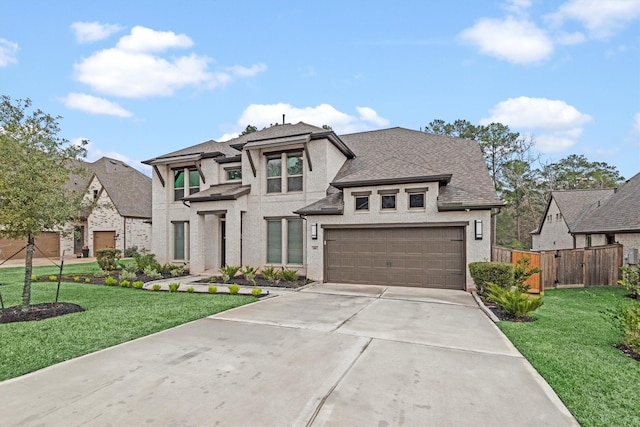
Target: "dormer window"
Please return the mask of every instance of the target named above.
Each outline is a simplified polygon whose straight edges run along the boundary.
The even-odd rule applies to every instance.
[[[283,182],[286,177],[286,192],[295,192],[303,190],[303,165],[302,152],[289,152],[285,153],[271,154],[267,155],[267,193],[279,193],[283,192]],[[282,167],[284,162],[286,169]]]

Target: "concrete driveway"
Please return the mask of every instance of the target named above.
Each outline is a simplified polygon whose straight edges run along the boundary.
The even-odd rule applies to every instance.
[[[1,425],[76,426],[338,426],[561,426],[578,425],[551,389],[477,306],[470,295],[461,291],[323,284],[248,305],[0,383],[3,410],[0,419]]]

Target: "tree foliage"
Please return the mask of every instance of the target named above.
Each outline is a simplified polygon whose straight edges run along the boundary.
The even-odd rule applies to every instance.
[[[478,141],[496,190],[506,205],[495,218],[495,243],[517,249],[527,249],[531,247],[531,231],[537,228],[551,191],[557,190],[599,188],[612,188],[624,179],[619,173],[616,167],[603,162],[589,162],[584,155],[572,154],[561,160],[538,167],[533,166],[539,156],[534,152],[534,141],[532,137],[523,137],[517,132],[512,132],[509,127],[500,123],[492,123],[488,125],[474,125],[466,120],[456,120],[450,124],[438,118],[425,127],[425,132],[474,140]]]
[[[38,109],[30,112],[31,104],[30,99],[13,101],[7,96],[1,96],[0,101],[0,187],[0,237],[28,240],[25,265],[25,285],[23,291],[23,309],[29,308],[30,302],[31,271],[35,237],[46,230],[59,230],[69,221],[79,216],[82,204],[82,194],[76,193],[68,183],[71,175],[83,173],[74,160],[85,155],[86,140],[78,146],[69,144],[67,140],[57,137],[60,130],[58,123],[59,117],[53,117]]]
[[[240,136],[241,136],[255,132],[258,130],[257,127],[250,124],[241,132]]]

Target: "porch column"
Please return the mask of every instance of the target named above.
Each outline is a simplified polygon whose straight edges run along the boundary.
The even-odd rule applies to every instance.
[[[189,242],[190,256],[190,274],[197,274],[202,273],[205,269],[205,257],[206,253],[204,245],[205,243],[204,239],[206,234],[205,223],[205,215],[199,215],[192,209],[190,225],[190,238]]]
[[[232,265],[241,266],[242,261],[241,256],[241,212],[238,210],[228,211],[226,218],[226,261],[227,265]]]

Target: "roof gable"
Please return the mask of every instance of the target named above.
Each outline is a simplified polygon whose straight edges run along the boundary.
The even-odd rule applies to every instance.
[[[572,232],[583,234],[586,233],[599,233],[624,231],[640,232],[640,172],[622,185],[615,191],[611,190],[607,196],[587,206],[584,213],[577,221]]]

